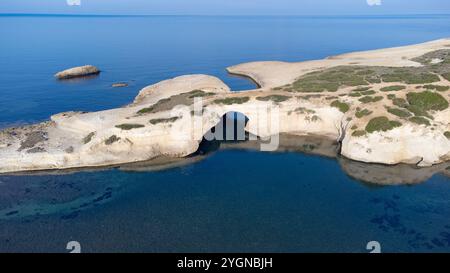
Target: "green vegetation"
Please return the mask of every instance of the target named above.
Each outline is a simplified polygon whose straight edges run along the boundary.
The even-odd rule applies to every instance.
[[[444,131],[444,136],[448,138],[449,140],[450,138],[450,131],[446,131],[445,133]]]
[[[297,108],[293,111],[301,114],[313,114],[317,112],[314,110],[308,109],[304,107],[299,107]]]
[[[228,98],[222,99],[217,99],[213,101],[214,103],[219,104],[229,105],[236,104],[242,104],[247,102],[251,99],[248,97],[232,97]]]
[[[359,108],[358,108],[355,114],[355,115],[357,118],[361,118],[365,116],[367,116],[373,113],[373,112],[367,109],[362,109],[362,110]]]
[[[438,50],[427,53],[417,58],[413,59],[415,61],[419,62],[424,65],[427,69],[433,72],[441,75],[445,79],[450,81],[450,49],[440,49],[442,50]],[[435,64],[437,63],[432,64],[434,59],[438,59],[442,60],[442,62]]]
[[[163,118],[153,119],[149,121],[152,125],[155,125],[161,123],[169,123],[174,122],[180,118],[181,117],[172,117],[170,118]]]
[[[360,93],[363,95],[371,95],[376,94],[376,91],[372,90],[369,90],[365,91],[361,91]]]
[[[411,116],[412,115],[409,111],[397,108],[387,107],[386,106],[387,111],[392,114],[402,118],[407,118]]]
[[[114,127],[124,130],[129,130],[139,128],[145,127],[144,125],[140,124],[119,124],[121,125],[117,125]]]
[[[430,125],[430,124],[429,120],[423,117],[417,116],[413,117],[412,117],[408,120],[417,124],[426,125],[428,125],[426,126]]]
[[[392,85],[394,86],[389,86],[381,88],[380,91],[386,92],[391,91],[397,91],[402,90],[406,88],[406,86],[400,85]]]
[[[357,130],[353,132],[352,135],[352,136],[356,137],[360,137],[366,135],[366,131],[362,130]]]
[[[315,115],[311,116],[313,117],[306,116],[304,119],[307,121],[309,121],[316,122],[321,120],[321,118],[319,116]]]
[[[441,74],[442,77],[447,80],[450,81],[450,72],[446,73]]]
[[[416,116],[420,116],[427,117],[431,119],[433,119],[433,117],[426,111],[423,108],[416,106],[409,105],[405,108],[407,109],[411,112]]]
[[[359,99],[359,101],[363,103],[371,103],[380,101],[384,98],[381,96],[374,96],[376,97],[370,96],[365,96]]]
[[[400,122],[396,121],[389,120],[388,118],[384,116],[379,116],[381,117],[376,117],[370,120],[366,126],[365,129],[368,133],[372,133],[378,131],[388,131],[393,129],[402,125]]]
[[[370,89],[370,87],[369,87],[359,87],[352,90],[353,91],[357,92],[366,91]]]
[[[313,94],[311,95],[297,96],[297,98],[301,99],[308,100],[312,98],[319,98],[323,96],[319,94]]]
[[[215,95],[215,93],[211,92],[204,92],[206,91],[195,89],[197,90],[194,90],[185,94],[189,95],[187,96],[190,98],[202,97]]]
[[[397,97],[393,94],[388,94],[387,97],[388,99],[393,100]]]
[[[370,75],[374,73],[376,71],[369,69],[362,69],[364,70],[359,70],[355,73],[358,75]]]
[[[110,145],[120,140],[120,137],[115,136],[117,135],[114,135],[110,136],[106,141],[105,139],[105,144],[108,145]]]
[[[334,101],[329,105],[331,106],[339,109],[339,111],[343,112],[341,113],[346,113],[349,109],[350,108],[348,104],[346,103],[341,102],[337,100],[336,100]]]
[[[355,86],[354,92],[368,91],[370,87],[365,87],[371,83],[392,82],[396,82],[410,84],[428,84],[440,81],[439,74],[450,81],[450,50],[446,49],[428,53],[416,59],[425,65],[421,67],[402,67],[362,66],[355,65],[349,66],[339,66],[309,73],[299,77],[293,84],[282,87],[284,91],[295,92],[322,92],[326,91],[333,92],[337,91],[339,88],[347,86]],[[442,59],[443,62],[436,64],[431,63],[434,58]]]
[[[348,96],[353,97],[360,97],[363,95],[359,92],[353,92],[349,94],[348,95]]]
[[[356,92],[352,92],[347,96],[354,97],[360,97],[364,95],[364,96],[376,94],[377,93],[373,90],[366,90],[364,91]]]
[[[385,74],[381,75],[382,78],[384,82],[403,82],[409,84],[418,84],[431,83],[440,81],[439,77],[437,75],[427,72],[416,73],[406,70],[400,68],[397,70],[398,71],[391,74]]]
[[[157,106],[161,106],[160,105],[168,102],[172,99],[170,98],[165,98],[160,100],[153,105],[149,107],[144,108],[138,111],[137,114],[143,114],[150,113],[154,113]]]
[[[170,101],[171,99],[171,97],[168,98],[160,99],[155,105],[166,103]]]
[[[430,85],[425,85],[422,87],[426,89],[435,90],[440,92],[444,92],[449,90],[450,88],[449,86],[436,85],[428,84]]]
[[[268,96],[260,97],[256,97],[256,100],[263,101],[270,101],[268,100],[275,102],[282,102],[290,99],[291,98],[290,96],[276,95],[270,95]]]
[[[450,106],[449,105],[448,101],[441,95],[440,94],[429,91],[422,91],[424,92],[416,93],[408,93],[407,95],[407,99],[410,105],[418,108],[426,112],[430,110],[441,111],[446,109]]]
[[[339,98],[336,96],[328,96],[324,98],[327,100],[335,100]]]
[[[152,106],[150,107],[148,107],[140,109],[137,113],[138,114],[142,114],[151,113],[154,109],[154,107]]]
[[[439,59],[443,61],[444,62],[439,63],[439,65],[445,64],[449,64],[450,62],[450,50],[444,49],[442,50],[438,50],[427,53],[419,57],[412,59],[412,60],[420,63],[424,65],[429,65],[434,66],[433,61],[435,59]]]
[[[190,104],[194,98],[198,97],[202,97],[215,95],[216,94],[211,92],[207,92],[200,90],[196,89],[186,93],[183,93],[171,96],[172,97],[162,99],[150,106],[145,108],[140,109],[137,113],[139,115],[151,113],[155,113],[159,111],[170,110],[176,104]]]
[[[417,117],[426,117],[430,119],[434,118],[427,112],[431,110],[439,111],[447,109],[449,105],[448,101],[444,97],[438,93],[433,92],[429,91],[424,91],[418,93],[412,92],[407,94],[407,100],[400,98],[391,97],[393,104],[399,108],[403,108],[414,114]],[[396,112],[397,114],[401,114],[397,109]]]
[[[368,81],[368,82],[373,84],[376,83],[381,83],[381,78],[377,75],[370,75],[366,76],[366,81]]]
[[[338,90],[342,86],[355,86],[368,85],[368,82],[364,79],[364,75],[359,75],[358,70],[353,67],[340,66],[338,67],[326,69],[322,71],[312,72],[305,75],[301,77],[291,85],[295,92],[320,92],[327,91],[334,92]]]
[[[95,132],[93,132],[89,133],[86,137],[83,138],[83,143],[86,144],[90,142],[94,136],[95,134]]]
[[[401,98],[394,98],[392,101],[392,103],[396,106],[403,108],[407,108],[409,106],[407,101],[405,99]]]

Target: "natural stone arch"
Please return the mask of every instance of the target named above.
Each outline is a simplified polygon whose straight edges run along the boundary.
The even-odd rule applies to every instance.
[[[249,139],[249,133],[246,129],[246,126],[250,119],[244,114],[240,112],[236,111],[229,111],[224,113],[218,122],[213,126],[208,129],[203,136],[196,154],[204,154],[219,149],[221,143],[226,142],[236,142],[245,141]]]

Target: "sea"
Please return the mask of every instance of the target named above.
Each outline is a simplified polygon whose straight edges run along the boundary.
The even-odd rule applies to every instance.
[[[0,175],[0,252],[69,252],[68,242],[77,241],[84,252],[370,252],[369,242],[375,241],[382,252],[450,252],[450,164],[421,169],[408,166],[385,166],[353,162],[335,155],[311,152],[310,146],[319,140],[309,139],[294,147],[274,152],[262,152],[239,143],[227,143],[200,157],[164,168],[113,167],[104,169],[74,170],[67,172],[43,172]],[[237,92],[256,88],[255,84],[247,79],[227,74],[226,67],[246,62],[275,60],[293,62],[320,59],[337,54],[420,43],[450,36],[450,15],[328,16],[103,16],[0,14],[0,129],[46,121],[53,114],[68,111],[96,111],[119,107],[130,103],[143,87],[177,76],[189,74],[206,74],[216,76]],[[56,81],[53,76],[58,71],[85,64],[95,65],[103,71],[98,77],[67,81]],[[111,88],[114,82],[129,82],[126,88]]]

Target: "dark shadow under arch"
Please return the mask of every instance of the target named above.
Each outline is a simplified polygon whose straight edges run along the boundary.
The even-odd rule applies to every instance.
[[[249,133],[245,129],[246,126],[249,120],[247,116],[239,112],[228,112],[222,116],[221,120],[204,135],[198,149],[194,155],[202,155],[210,153],[215,151],[219,149],[222,143],[235,143],[247,141],[249,138]]]

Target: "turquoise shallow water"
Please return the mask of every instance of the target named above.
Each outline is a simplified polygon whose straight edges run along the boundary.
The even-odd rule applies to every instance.
[[[450,178],[434,170],[413,186],[378,186],[357,181],[374,173],[372,166],[358,166],[359,176],[345,161],[293,152],[269,153],[228,149],[219,151],[196,163],[157,172],[132,172],[121,169],[76,172],[68,174],[0,175],[0,251],[64,251],[67,241],[79,240],[84,251],[148,251],[152,252],[201,251],[248,251],[305,252],[309,251],[364,252],[367,241],[378,240],[384,251],[450,251]],[[0,16],[0,95],[0,127],[46,120],[52,114],[69,110],[101,110],[128,104],[142,87],[175,76],[194,73],[217,75],[235,90],[252,89],[254,85],[247,80],[228,76],[224,68],[238,63],[260,60],[297,61],[315,59],[346,52],[410,44],[450,36],[450,16],[358,17],[163,17]],[[99,77],[83,81],[59,82],[51,78],[54,73],[65,68],[89,63],[99,66],[103,72]],[[406,175],[415,176],[414,170],[393,168],[387,182]],[[112,89],[109,85],[119,81],[130,81],[129,88]],[[374,171],[382,177],[387,171],[382,168]]]

